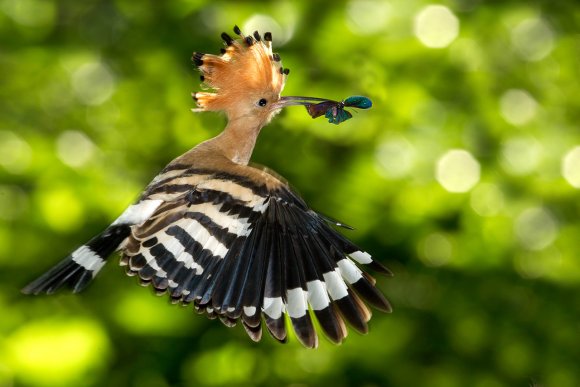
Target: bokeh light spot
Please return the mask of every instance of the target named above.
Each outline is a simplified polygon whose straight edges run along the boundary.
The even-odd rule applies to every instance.
[[[118,324],[124,327],[128,332],[139,335],[171,336],[179,333],[182,326],[188,325],[190,330],[193,323],[189,320],[191,316],[179,308],[167,308],[166,303],[161,302],[156,298],[152,298],[150,292],[143,292],[142,289],[137,289],[128,292],[118,299],[114,309],[114,315]],[[165,315],[163,319],[157,318],[161,312]]]
[[[94,144],[84,133],[76,131],[66,131],[61,133],[56,142],[57,153],[60,160],[67,165],[74,168],[81,167],[91,160],[95,152],[96,148]]]
[[[115,82],[112,74],[108,68],[103,64],[99,62],[89,62],[80,66],[72,75],[72,84],[75,94],[81,102],[87,105],[100,105],[109,99],[115,91]]]
[[[470,204],[473,210],[480,216],[494,216],[499,214],[502,210],[504,206],[504,196],[500,189],[496,185],[488,183],[478,185],[472,192],[470,199]]]
[[[109,345],[106,336],[101,327],[92,321],[86,320],[57,319],[48,321],[34,322],[25,325],[9,336],[6,341],[10,360],[19,378],[33,385],[41,386],[50,385],[86,385],[88,374],[105,365],[108,357]]]
[[[527,91],[519,89],[509,89],[500,98],[500,112],[503,118],[509,123],[515,126],[521,126],[527,124],[535,117],[538,108],[538,104],[536,101]]]
[[[14,174],[21,174],[29,167],[32,157],[32,150],[26,141],[12,131],[0,130],[0,165],[7,171]]]
[[[55,230],[62,232],[67,232],[79,227],[83,220],[84,208],[80,200],[70,190],[62,188],[42,193],[40,205],[45,219],[49,226]]]
[[[558,227],[557,222],[551,212],[544,208],[540,207],[533,207],[525,210],[516,218],[514,226],[516,235],[518,240],[523,247],[529,250],[540,250],[545,248],[552,244],[556,238],[558,233]]]
[[[457,37],[459,33],[459,20],[449,8],[441,5],[429,5],[419,11],[414,19],[414,33],[423,45],[430,48],[444,48],[451,44]]]
[[[415,159],[415,150],[411,143],[402,136],[397,138],[393,138],[380,144],[377,148],[375,155],[379,173],[389,179],[397,179],[405,177],[411,172]]]
[[[419,246],[419,256],[424,263],[430,266],[440,266],[446,264],[451,259],[453,251],[453,247],[451,242],[447,236],[441,233],[436,232],[429,235],[422,240]]]
[[[561,172],[563,176],[569,184],[576,188],[580,189],[580,146],[576,146],[565,154],[562,160],[561,168]]]
[[[525,175],[534,171],[541,161],[543,150],[542,146],[534,137],[528,136],[522,136],[520,137],[514,137],[507,140],[501,145],[501,154],[500,163],[503,169],[513,175]]]
[[[386,1],[368,0],[355,0],[349,2],[347,6],[347,26],[354,32],[363,35],[368,35],[378,33],[385,29],[388,23],[391,13],[391,7],[390,3]]]
[[[523,21],[513,28],[511,32],[511,40],[515,50],[522,59],[529,61],[538,61],[544,58],[550,54],[554,46],[554,33],[546,21],[540,18],[530,18]]]
[[[480,178],[480,164],[470,153],[464,150],[450,150],[439,159],[436,166],[436,179],[447,191],[457,193],[467,192],[476,185]]]

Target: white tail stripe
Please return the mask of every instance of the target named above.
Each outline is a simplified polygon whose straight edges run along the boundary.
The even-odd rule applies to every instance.
[[[256,307],[254,306],[244,306],[243,309],[244,314],[249,317],[254,316],[256,313]]]
[[[306,314],[307,310],[307,293],[301,288],[296,288],[287,290],[287,309],[289,317],[294,318],[298,318],[302,317]]]
[[[327,292],[325,283],[319,280],[316,280],[307,282],[308,296],[308,301],[314,311],[321,310],[329,306],[330,300]]]
[[[264,300],[262,309],[264,313],[273,319],[278,319],[281,317],[284,310],[284,304],[281,297],[276,297],[272,298],[268,297],[264,297]]]
[[[157,199],[155,200],[143,200],[135,204],[130,206],[114,221],[112,225],[124,224],[135,225],[140,225],[151,217],[155,211],[164,201]]]
[[[341,274],[344,279],[348,284],[352,284],[356,282],[362,278],[362,272],[349,258],[345,258],[337,262],[337,264],[340,270]]]
[[[361,264],[369,264],[373,262],[371,255],[365,252],[360,251],[356,251],[356,252],[349,254],[354,260]]]
[[[340,274],[336,270],[322,274],[327,287],[329,296],[333,300],[338,300],[344,297],[348,297],[348,292],[347,287],[342,278]]]
[[[105,262],[99,255],[94,252],[87,246],[83,245],[71,254],[72,260],[81,266],[85,269],[93,272],[93,277],[104,266]]]

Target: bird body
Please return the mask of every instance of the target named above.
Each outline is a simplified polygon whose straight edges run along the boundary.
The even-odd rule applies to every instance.
[[[129,275],[138,276],[142,285],[151,285],[157,293],[167,293],[173,303],[194,304],[195,309],[232,327],[240,320],[252,340],[261,340],[262,320],[273,337],[283,342],[288,338],[284,316],[288,316],[300,342],[308,347],[317,347],[318,340],[310,310],[319,322],[322,330],[331,341],[340,343],[347,335],[344,319],[360,332],[366,332],[371,313],[363,300],[382,311],[390,311],[389,303],[375,286],[375,280],[358,266],[367,265],[387,275],[390,271],[339,233],[331,224],[341,225],[311,210],[286,182],[271,171],[248,164],[260,131],[282,107],[297,104],[295,99],[279,96],[289,71],[281,67],[279,57],[271,52],[271,35],[246,37],[235,27],[241,39],[233,40],[226,34],[221,34],[227,45],[220,56],[194,53],[194,61],[201,71],[204,82],[217,92],[194,93],[199,109],[225,111],[229,122],[221,134],[200,144],[168,164],[146,188],[138,201],[129,207],[103,232],[85,244],[22,290],[29,294],[51,293],[65,286],[76,292],[83,290],[97,274],[115,251],[121,251],[121,262]]]

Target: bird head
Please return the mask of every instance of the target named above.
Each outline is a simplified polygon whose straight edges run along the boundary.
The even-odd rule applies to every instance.
[[[272,52],[272,37],[270,33],[265,33],[263,37],[256,31],[252,36],[244,36],[237,26],[233,30],[240,38],[234,39],[224,31],[221,36],[225,43],[225,47],[221,51],[221,55],[194,53],[192,59],[199,68],[203,85],[209,90],[192,94],[199,107],[194,111],[224,111],[230,121],[238,119],[253,119],[266,124],[279,109],[274,106],[280,99],[280,94],[283,89],[289,70],[282,67],[279,55]]]
[[[226,46],[221,49],[221,55],[206,54],[197,52],[193,53],[192,60],[201,72],[202,85],[207,91],[196,92],[192,95],[198,106],[194,111],[224,111],[230,121],[241,119],[253,120],[261,127],[268,123],[283,107],[295,105],[307,105],[329,100],[309,97],[280,97],[290,70],[282,66],[280,56],[272,51],[272,35],[267,31],[262,37],[258,31],[246,37],[236,25],[233,30],[239,38],[235,39],[225,32],[220,34]]]

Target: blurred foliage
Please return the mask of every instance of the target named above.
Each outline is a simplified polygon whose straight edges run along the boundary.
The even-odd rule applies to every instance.
[[[334,385],[446,386],[577,386],[580,382],[580,199],[580,84],[580,9],[575,2],[450,0],[435,8],[420,0],[327,2],[293,1],[250,2],[91,0],[86,1],[0,0],[0,332],[0,386]],[[347,235],[393,269],[395,278],[377,280],[395,305],[392,315],[375,313],[368,336],[352,333],[343,346],[334,346],[323,340],[318,350],[304,350],[294,340],[283,346],[266,336],[259,344],[252,343],[239,326],[230,330],[141,289],[115,265],[108,265],[95,283],[80,296],[24,297],[18,289],[110,223],[166,163],[199,142],[219,133],[225,122],[220,115],[190,113],[190,92],[199,89],[198,75],[190,63],[191,51],[218,52],[221,32],[234,26],[271,31],[285,67],[293,69],[284,93],[340,99],[353,94],[368,95],[375,107],[338,126],[310,119],[302,108],[287,109],[262,131],[253,160],[269,166],[288,178],[314,208],[358,227]]]

